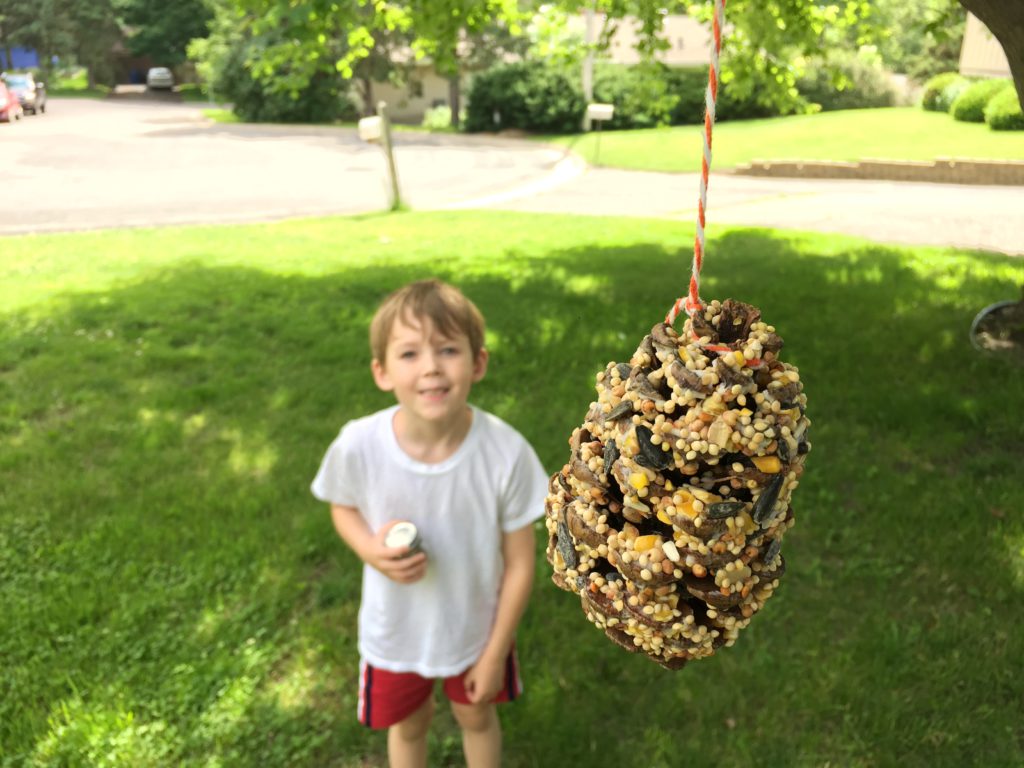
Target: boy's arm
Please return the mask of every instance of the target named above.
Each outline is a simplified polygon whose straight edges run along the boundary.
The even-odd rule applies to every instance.
[[[339,535],[360,559],[393,580],[402,583],[410,583],[418,580],[424,575],[426,568],[426,556],[422,552],[410,557],[404,557],[409,547],[388,547],[384,545],[384,539],[389,529],[399,521],[395,520],[386,524],[374,535],[358,509],[354,507],[332,504],[331,513],[334,526]]]
[[[489,702],[501,688],[505,671],[505,662],[514,639],[516,629],[528,602],[534,578],[536,551],[536,542],[532,523],[517,530],[503,533],[502,546],[504,568],[495,620],[487,643],[480,657],[466,677],[466,689],[472,703]]]

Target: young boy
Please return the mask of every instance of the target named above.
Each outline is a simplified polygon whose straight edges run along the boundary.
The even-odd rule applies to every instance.
[[[468,404],[471,387],[485,375],[489,356],[483,346],[484,322],[477,308],[454,287],[432,280],[412,283],[390,295],[377,311],[370,328],[373,377],[378,388],[395,393],[397,405],[346,424],[328,450],[312,486],[313,495],[329,504],[337,533],[364,562],[359,624],[360,676],[358,719],[371,728],[388,728],[388,751],[391,767],[426,766],[428,728],[433,712],[433,685],[440,678],[462,732],[465,757],[470,768],[500,765],[501,733],[495,703],[514,699],[521,691],[512,639],[532,587],[535,559],[534,521],[542,516],[547,480],[536,454],[520,434],[498,418]],[[400,520],[416,524],[424,551],[410,555],[409,547],[387,547],[385,534]]]

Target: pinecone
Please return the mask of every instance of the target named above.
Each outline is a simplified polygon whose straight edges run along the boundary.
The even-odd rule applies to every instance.
[[[730,646],[774,592],[786,567],[780,551],[783,535],[794,523],[790,502],[808,451],[806,403],[797,369],[778,360],[783,341],[755,307],[731,300],[710,302],[701,314],[686,320],[681,336],[667,324],[657,324],[627,363],[611,363],[596,376],[598,398],[570,439],[571,460],[551,478],[546,504],[547,554],[557,586],[580,595],[583,611],[609,638],[628,650],[643,653],[664,666],[677,669],[690,660],[711,656],[719,646]]]

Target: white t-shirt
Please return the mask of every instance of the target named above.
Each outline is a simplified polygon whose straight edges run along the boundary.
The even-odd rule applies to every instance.
[[[369,664],[395,672],[414,672],[429,679],[459,674],[476,661],[490,636],[504,568],[501,551],[502,533],[518,530],[542,516],[548,481],[534,450],[515,429],[497,417],[474,407],[471,427],[461,446],[445,461],[431,465],[415,461],[399,447],[392,425],[398,405],[347,423],[328,450],[310,490],[320,500],[357,508],[374,533],[392,519],[410,520],[417,526],[428,561],[426,576],[411,585],[394,582],[370,566],[364,565],[359,624],[359,652]]]

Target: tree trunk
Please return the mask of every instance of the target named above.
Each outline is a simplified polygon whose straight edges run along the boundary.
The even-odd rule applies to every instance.
[[[451,126],[457,129],[460,125],[461,97],[460,77],[457,71],[454,76],[449,78],[449,103],[451,111]]]
[[[1024,3],[1019,0],[959,0],[960,4],[981,20],[1000,43],[1006,55],[1015,84],[1019,101],[1024,109]]]
[[[370,76],[359,78],[360,88],[360,96],[362,103],[362,117],[368,117],[373,116],[376,112],[376,106],[373,96],[373,82]]]

